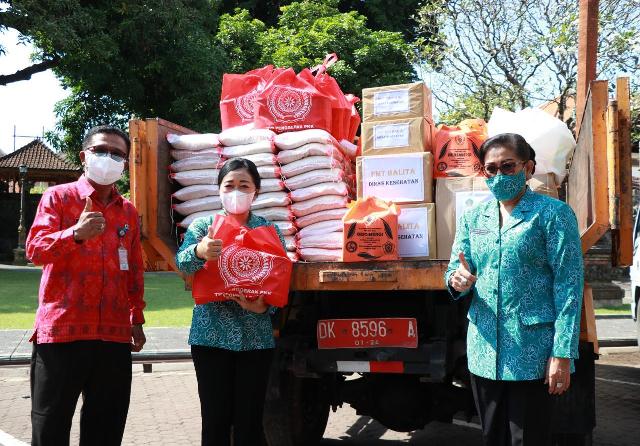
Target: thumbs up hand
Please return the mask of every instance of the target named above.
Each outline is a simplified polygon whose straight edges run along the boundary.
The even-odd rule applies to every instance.
[[[459,292],[463,292],[467,291],[474,285],[477,280],[476,276],[472,274],[463,252],[459,252],[459,258],[460,264],[456,271],[451,275],[449,280],[451,285],[455,290]]]
[[[88,240],[102,234],[105,229],[106,221],[102,213],[103,212],[93,212],[92,210],[93,206],[91,198],[87,196],[85,206],[79,217],[78,221],[74,227],[74,239],[77,241],[81,241]]]
[[[215,260],[219,258],[222,248],[222,240],[214,239],[213,228],[209,226],[207,234],[196,246],[195,251],[197,257],[206,261]]]

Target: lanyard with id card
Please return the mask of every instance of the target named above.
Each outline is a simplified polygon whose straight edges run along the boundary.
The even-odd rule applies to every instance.
[[[128,251],[123,245],[122,241],[127,232],[128,232],[129,228],[128,224],[125,224],[124,226],[118,229],[119,244],[118,251],[119,266],[121,271],[129,271],[128,256]]]

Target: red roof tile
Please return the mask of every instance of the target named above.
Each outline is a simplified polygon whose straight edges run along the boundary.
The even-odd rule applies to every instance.
[[[34,139],[33,141],[17,150],[4,156],[0,157],[0,168],[17,168],[22,164],[26,165],[29,169],[34,169],[60,171],[80,171],[81,168],[53,151],[48,147],[39,139]]]

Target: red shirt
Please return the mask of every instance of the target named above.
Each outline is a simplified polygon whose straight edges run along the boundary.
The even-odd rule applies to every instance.
[[[39,304],[35,321],[35,332],[31,339],[41,343],[66,342],[81,340],[100,340],[131,343],[131,325],[144,323],[143,310],[144,274],[138,215],[133,205],[114,190],[111,201],[105,206],[96,197],[94,188],[83,175],[77,182],[54,186],[46,190],[39,204],[36,216],[27,240],[27,256],[35,265],[44,265],[39,292]],[[103,234],[80,243],[74,241],[73,228],[83,210],[87,196],[92,196],[93,212],[102,212],[107,224]],[[120,269],[118,250],[120,246],[127,249],[129,271]],[[122,237],[118,233],[126,224],[129,228]]]

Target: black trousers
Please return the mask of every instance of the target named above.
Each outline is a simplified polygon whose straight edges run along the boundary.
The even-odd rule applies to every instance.
[[[80,446],[109,446],[121,444],[129,406],[132,373],[130,344],[92,340],[63,343],[34,344],[30,371],[32,408],[31,412],[32,432],[32,446],[69,446],[71,424],[78,398],[82,393],[83,399],[80,420]]]
[[[273,353],[273,349],[256,350],[239,352],[222,349],[192,345],[191,350],[197,378],[202,420],[202,446],[229,446],[231,442],[231,433],[233,425],[233,446],[260,446],[265,444],[262,423],[263,407]]]
[[[548,394],[548,387],[543,380],[523,381],[499,381],[487,379],[471,374],[471,381],[474,398],[482,426],[483,441],[486,446],[546,446],[551,444],[551,424],[552,396]]]

